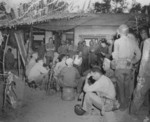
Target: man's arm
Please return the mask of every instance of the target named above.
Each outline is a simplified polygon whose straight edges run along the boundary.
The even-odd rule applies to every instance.
[[[104,79],[100,79],[97,81],[95,81],[95,83],[91,85],[88,84],[88,78],[86,78],[85,84],[83,89],[86,93],[87,92],[100,91],[101,89],[101,88],[105,87],[106,82],[104,81],[102,80]]]
[[[94,84],[90,85],[86,82],[85,83],[83,90],[86,92],[93,92],[98,90],[99,89],[100,91],[100,87],[102,87],[99,82],[100,81],[96,81]]]

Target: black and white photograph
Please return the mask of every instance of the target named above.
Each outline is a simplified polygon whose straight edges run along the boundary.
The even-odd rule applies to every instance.
[[[0,0],[0,122],[150,122],[150,0]]]

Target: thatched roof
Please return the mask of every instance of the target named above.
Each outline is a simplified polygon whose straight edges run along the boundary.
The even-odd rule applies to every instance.
[[[31,17],[30,19],[30,17],[18,19],[15,19],[8,22],[10,23],[3,25],[5,26],[14,27],[12,26],[27,25],[39,23],[42,23],[47,22],[51,20],[55,20],[68,19],[78,18],[83,16],[87,16],[87,14],[79,13],[70,13],[56,12],[58,13],[53,13],[39,17],[35,19]]]
[[[118,26],[122,24],[129,24],[130,26],[130,21],[133,20],[134,20],[134,16],[130,14],[89,14],[85,16],[81,16],[77,18],[70,19],[66,20],[68,19],[56,20],[52,20],[48,22],[36,24],[34,27],[46,30],[51,30],[55,31],[60,30],[67,30],[72,29],[78,26]]]

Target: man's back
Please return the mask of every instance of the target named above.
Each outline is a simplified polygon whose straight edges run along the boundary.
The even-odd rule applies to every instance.
[[[103,75],[99,80],[98,83],[99,81],[100,89],[97,91],[100,91],[101,93],[101,91],[105,93],[106,93],[106,97],[114,99],[116,95],[116,93],[114,85],[110,79],[111,78],[106,77],[108,76]]]
[[[70,67],[67,66],[63,68],[60,73],[60,76],[62,76],[62,79],[64,83],[68,86],[76,85],[76,81],[80,76],[78,71],[75,67],[71,66],[73,67]]]
[[[128,58],[132,58],[134,55],[134,51],[132,43],[129,39],[130,38],[128,38],[124,36],[124,37],[121,38],[116,40],[114,44],[114,48],[116,48],[114,50],[113,57],[117,59],[118,59],[121,58],[119,59]]]

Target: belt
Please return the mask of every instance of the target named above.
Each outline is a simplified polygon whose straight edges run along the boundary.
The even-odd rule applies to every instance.
[[[131,59],[118,59],[116,62],[116,69],[131,69],[132,68],[132,64],[130,60]]]

